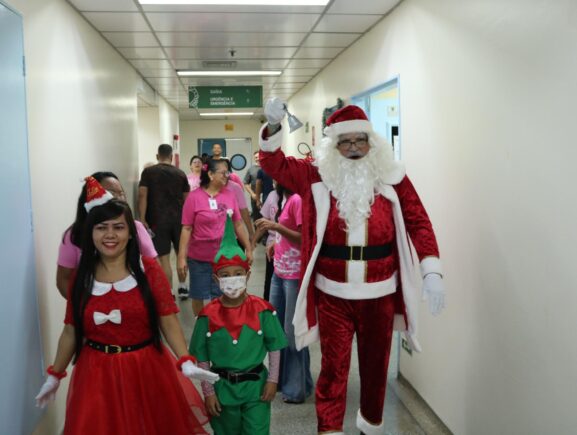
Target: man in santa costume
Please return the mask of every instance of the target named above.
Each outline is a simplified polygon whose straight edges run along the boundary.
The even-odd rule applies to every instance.
[[[328,120],[321,143],[315,150],[315,158],[312,162],[285,156],[281,150],[282,140],[281,123],[286,113],[286,105],[281,99],[274,98],[267,101],[265,108],[266,123],[260,131],[260,160],[262,168],[285,187],[301,195],[303,214],[301,283],[294,320],[296,343],[299,350],[320,338],[322,358],[321,369],[316,389],[316,406],[319,434],[330,433],[343,434],[347,380],[350,364],[353,335],[357,334],[357,342],[361,390],[361,401],[356,423],[361,432],[368,435],[384,434],[383,412],[388,364],[393,328],[404,331],[410,345],[417,351],[421,350],[416,334],[418,287],[415,278],[417,266],[408,242],[410,238],[420,262],[420,273],[423,279],[423,298],[428,299],[430,312],[436,316],[444,307],[444,288],[437,244],[429,218],[402,164],[394,160],[391,146],[375,133],[365,113],[357,106],[347,106],[335,112]]]

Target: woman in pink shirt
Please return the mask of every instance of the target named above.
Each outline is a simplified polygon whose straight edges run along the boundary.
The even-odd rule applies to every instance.
[[[182,227],[178,254],[177,271],[182,282],[190,272],[189,287],[189,296],[192,300],[192,308],[195,315],[199,313],[206,302],[221,295],[220,289],[213,279],[212,263],[219,248],[223,236],[227,214],[231,215],[237,237],[241,244],[245,249],[248,261],[252,263],[252,252],[248,236],[242,222],[236,197],[232,191],[225,188],[230,174],[226,160],[216,160],[210,159],[207,164],[207,170],[202,170],[200,187],[189,194],[184,205],[182,215]]]
[[[310,359],[308,348],[297,351],[295,342],[294,329],[292,322],[294,316],[299,286],[301,259],[300,253],[302,217],[301,197],[287,190],[278,183],[276,189],[278,196],[277,211],[273,221],[263,218],[256,221],[257,229],[272,231],[276,233],[274,244],[271,248],[267,244],[267,255],[270,255],[270,249],[274,250],[274,269],[270,291],[270,302],[276,308],[279,320],[283,325],[290,346],[281,351],[281,370],[278,388],[281,392],[283,400],[287,403],[303,403],[312,392],[313,384],[310,369]]]
[[[81,252],[80,246],[82,243],[82,231],[86,219],[87,213],[84,207],[86,200],[86,184],[84,184],[77,205],[76,218],[73,224],[64,233],[59,249],[56,283],[58,289],[61,295],[66,299],[67,295],[69,282],[73,272],[79,264]],[[102,171],[91,174],[100,184],[116,198],[126,202],[125,193],[116,175],[111,172]],[[156,258],[157,254],[150,236],[142,223],[135,221],[141,254],[146,257]]]
[[[190,187],[191,192],[199,187],[200,183],[200,177],[202,169],[202,164],[203,166],[202,160],[200,156],[195,155],[190,160],[190,164],[191,173],[187,175],[188,180]]]

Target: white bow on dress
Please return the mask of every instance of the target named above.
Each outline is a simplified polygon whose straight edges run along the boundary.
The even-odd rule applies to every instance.
[[[121,312],[119,309],[114,309],[107,314],[95,311],[93,314],[93,318],[96,325],[100,325],[105,323],[109,321],[116,324],[120,324],[122,319]]]

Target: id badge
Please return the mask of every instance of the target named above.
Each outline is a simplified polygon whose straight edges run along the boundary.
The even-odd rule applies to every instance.
[[[216,199],[213,198],[209,198],[209,206],[211,210],[217,210],[217,208],[218,208]]]

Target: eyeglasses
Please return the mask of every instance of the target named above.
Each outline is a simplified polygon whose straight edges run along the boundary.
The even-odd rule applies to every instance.
[[[368,145],[368,138],[357,138],[354,140],[346,139],[342,140],[337,143],[338,148],[343,149],[350,149],[354,144],[357,148],[361,148],[364,147]]]

